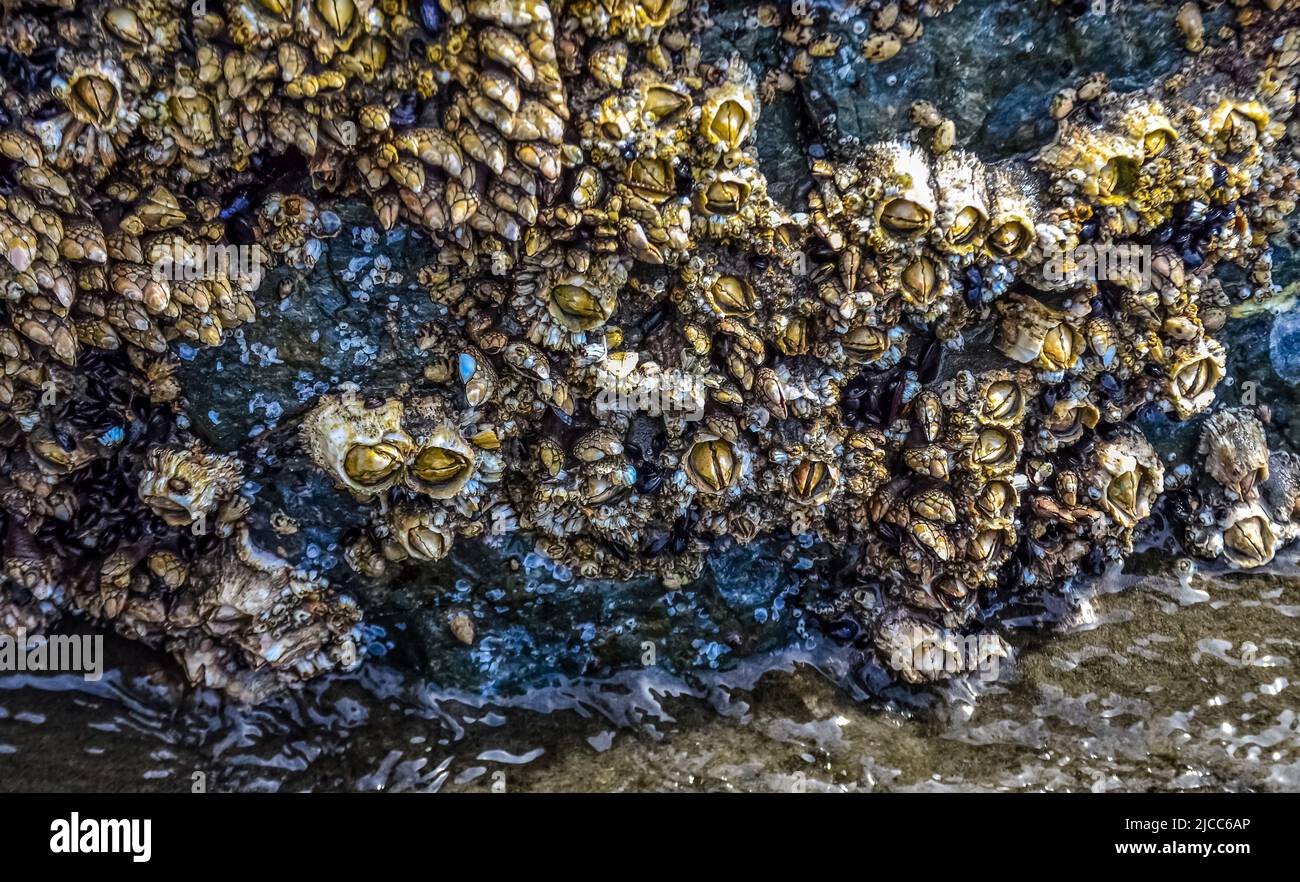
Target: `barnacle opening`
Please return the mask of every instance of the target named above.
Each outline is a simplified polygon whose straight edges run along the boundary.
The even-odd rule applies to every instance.
[[[982,211],[977,206],[969,205],[958,211],[946,234],[947,241],[954,246],[967,246],[977,239],[985,219]]]
[[[1175,390],[1182,397],[1189,400],[1194,400],[1208,392],[1212,392],[1223,375],[1222,369],[1212,357],[1205,356],[1187,363],[1178,370],[1174,378]]]
[[[314,5],[317,11],[337,36],[342,36],[348,32],[357,14],[357,8],[353,0],[315,0]]]
[[[748,281],[735,276],[721,276],[709,287],[709,298],[712,305],[726,316],[744,316],[752,313],[755,306],[755,296],[753,288]]]
[[[652,156],[635,158],[628,168],[625,179],[627,184],[636,194],[650,201],[662,201],[675,193],[675,178],[670,160]]]
[[[927,257],[920,257],[908,264],[901,276],[901,286],[906,297],[913,302],[921,306],[926,306],[933,302],[938,289],[938,272],[935,262]]]
[[[456,494],[465,485],[473,471],[473,459],[468,452],[437,444],[431,444],[418,451],[410,470],[411,475],[422,483],[421,490],[437,498],[448,498]]]
[[[976,497],[976,507],[991,520],[1001,520],[1009,518],[1018,503],[1018,495],[1014,487],[1009,481],[1001,480],[992,480],[983,486]]]
[[[114,7],[105,12],[101,20],[105,27],[111,34],[119,39],[137,46],[145,45],[147,38],[138,16],[130,9],[123,7]]]
[[[744,139],[748,131],[750,116],[749,110],[736,99],[724,100],[708,122],[708,130],[715,140],[729,150],[738,146]]]
[[[1025,396],[1019,384],[1012,380],[998,380],[989,384],[984,390],[982,400],[982,415],[989,420],[1013,422],[1018,421],[1025,408]]]
[[[1224,554],[1238,567],[1249,568],[1264,565],[1273,559],[1276,545],[1276,536],[1268,518],[1260,513],[1236,519],[1223,533]]]
[[[1083,344],[1082,335],[1069,323],[1064,321],[1059,323],[1044,336],[1041,356],[1051,369],[1069,369],[1076,361]]]
[[[820,504],[828,500],[835,492],[837,479],[834,469],[828,463],[818,460],[805,459],[798,462],[792,471],[790,481],[793,498],[798,502],[808,504]]]
[[[902,197],[898,197],[886,202],[881,209],[879,219],[882,227],[897,237],[909,239],[919,237],[929,229],[933,216],[930,210],[913,200]]]
[[[1019,442],[1011,432],[997,427],[990,427],[982,430],[977,437],[971,449],[971,459],[974,464],[989,471],[999,471],[1014,467],[1019,458]]]
[[[728,215],[737,213],[743,208],[749,197],[752,187],[742,180],[721,178],[708,183],[704,193],[704,206],[711,214]]]
[[[670,86],[659,84],[648,87],[645,92],[645,98],[642,106],[645,112],[652,116],[656,122],[661,122],[690,107],[691,99],[688,95]]]
[[[869,363],[880,359],[893,346],[886,332],[873,326],[862,325],[852,329],[842,338],[842,344],[846,352],[858,360]]]
[[[1032,230],[1027,223],[1017,219],[1012,219],[1002,223],[995,228],[987,239],[987,245],[994,252],[1002,257],[1013,258],[1020,257],[1031,247],[1034,235]]]
[[[104,129],[116,118],[121,103],[121,94],[118,85],[109,78],[97,73],[85,73],[77,76],[69,86],[66,102],[69,109],[79,121]]]
[[[612,315],[617,305],[617,298],[611,293],[595,291],[582,284],[572,282],[556,284],[552,287],[547,303],[549,314],[569,330],[584,332],[596,329],[605,324]]]
[[[355,444],[349,447],[343,461],[343,468],[348,478],[365,487],[372,487],[383,483],[403,466],[403,456],[397,446],[389,442],[380,442],[374,445],[366,444]]]
[[[730,443],[719,437],[695,442],[690,449],[686,458],[686,472],[696,487],[703,491],[711,493],[721,493],[733,485],[737,477],[739,469],[735,450]]]

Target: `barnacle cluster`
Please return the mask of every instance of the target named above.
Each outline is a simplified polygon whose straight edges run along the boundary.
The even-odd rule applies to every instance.
[[[332,206],[347,198],[368,203],[380,228],[410,227],[428,247],[418,280],[440,310],[420,334],[421,376],[383,389],[346,384],[319,397],[297,428],[302,453],[367,515],[345,557],[358,578],[378,578],[390,565],[443,559],[460,540],[524,531],[543,554],[584,576],[621,578],[651,572],[673,587],[695,578],[717,543],[790,535],[857,550],[834,590],[804,599],[811,610],[888,653],[904,627],[976,627],[987,591],[1046,590],[1125,555],[1165,489],[1165,467],[1133,417],[1144,408],[1186,421],[1213,408],[1227,357],[1216,338],[1231,300],[1213,270],[1228,262],[1246,269],[1242,299],[1273,293],[1268,239],[1295,207],[1294,112],[1300,53],[1295,3],[1239,16],[1236,45],[1200,51],[1179,73],[1146,90],[1116,95],[1096,76],[1057,97],[1057,137],[1035,155],[990,164],[955,145],[956,127],[931,104],[912,108],[913,129],[884,142],[809,148],[810,188],[797,206],[771,197],[755,145],[765,104],[840,46],[817,30],[825,9],[802,1],[757,6],[753,25],[778,29],[792,56],[775,72],[701,44],[708,5],[688,0],[277,0],[93,2],[68,8],[26,3],[0,38],[13,82],[2,93],[0,204],[1,501],[6,535],[0,628],[36,627],[59,610],[79,612],[174,651],[193,681],[258,695],[267,685],[357,665],[358,609],[323,580],[256,546],[243,520],[252,502],[239,455],[210,453],[186,431],[176,351],[214,345],[255,313],[265,267],[310,271],[342,224]],[[1298,473],[1288,453],[1270,455],[1251,417],[1226,411],[1207,420],[1202,443],[1209,483],[1187,498],[1189,545],[1243,567],[1266,563],[1295,532]],[[873,2],[862,54],[883,62],[955,2]]]

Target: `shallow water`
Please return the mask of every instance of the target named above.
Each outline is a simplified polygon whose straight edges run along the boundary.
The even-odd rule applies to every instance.
[[[484,700],[471,693],[440,690],[383,662],[252,709],[184,689],[170,663],[128,643],[109,638],[111,670],[98,684],[65,674],[0,676],[0,790],[191,790],[200,772],[207,790],[529,791],[534,790],[1300,790],[1300,582],[1290,575],[1193,575],[1189,578],[1116,576],[1100,582],[1060,634],[1021,633],[1015,663],[994,683],[952,684],[943,693],[909,691],[868,699],[851,684],[846,654],[816,635],[780,650],[751,657],[727,670],[677,677],[659,668],[628,669],[604,678],[577,678],[515,698]],[[1294,557],[1277,570],[1295,573]]]

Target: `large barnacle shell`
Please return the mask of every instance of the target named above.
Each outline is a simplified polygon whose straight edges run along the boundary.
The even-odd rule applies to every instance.
[[[985,478],[1012,473],[1018,464],[1023,448],[1023,439],[1018,429],[989,426],[980,430],[966,451],[967,465],[975,474]]]
[[[406,470],[406,483],[412,490],[436,499],[450,499],[463,489],[474,473],[476,465],[476,455],[471,445],[464,440],[456,429],[448,423],[437,427],[416,450]]]
[[[948,287],[949,270],[945,263],[928,254],[919,254],[901,262],[891,262],[888,280],[893,283],[890,287],[896,287],[904,301],[921,310],[928,310],[941,296]]]
[[[981,245],[989,219],[985,168],[977,157],[963,151],[953,151],[940,157],[936,162],[934,172],[935,188],[938,194],[938,225],[942,232],[939,242],[940,249],[959,254],[971,253]]]
[[[1248,409],[1239,408],[1220,411],[1206,419],[1199,441],[1198,453],[1204,457],[1204,468],[1211,477],[1239,500],[1254,500],[1258,495],[1258,487],[1269,479],[1269,454],[1263,426]]]
[[[1043,151],[1042,160],[1059,176],[1066,180],[1085,196],[1104,205],[1119,205],[1135,192],[1144,158],[1144,143],[1119,130],[1099,126],[1068,124],[1062,125],[1055,143]]]
[[[1050,374],[1072,370],[1079,364],[1085,345],[1082,335],[1066,313],[1053,309],[1034,299],[1014,292],[996,305],[1002,316],[998,326],[997,347],[1002,353],[1019,362],[1032,365]]]
[[[702,492],[713,494],[724,492],[737,484],[744,467],[744,457],[732,441],[707,433],[696,436],[682,460],[682,468],[693,485]]]
[[[998,370],[989,372],[982,376],[976,392],[973,407],[976,418],[984,424],[1002,427],[1011,427],[1017,425],[1021,420],[1025,411],[1029,394],[1020,380],[1007,371]]]
[[[1153,447],[1139,432],[1125,432],[1114,439],[1099,441],[1094,449],[1093,460],[1088,472],[1088,477],[1096,502],[1122,527],[1129,530],[1150,515],[1152,505],[1163,488],[1163,468]]]
[[[790,471],[788,488],[793,502],[802,505],[820,505],[830,500],[839,488],[839,471],[834,463],[809,457],[796,461]]]
[[[113,68],[105,64],[90,68],[78,68],[68,80],[54,84],[54,91],[77,120],[102,130],[109,129],[115,123],[122,106],[122,93],[119,73]]]
[[[1222,553],[1234,566],[1245,569],[1261,566],[1272,561],[1278,544],[1277,530],[1268,515],[1259,504],[1242,502],[1232,507],[1222,520]]]
[[[896,243],[919,239],[932,228],[937,207],[930,180],[930,170],[923,152],[913,145],[897,142],[889,142],[871,148],[864,159],[864,172],[881,194],[876,203],[873,214],[874,226],[872,231],[873,243],[888,249]]]
[[[592,283],[582,274],[573,274],[557,280],[547,292],[547,308],[551,316],[560,324],[570,331],[590,331],[601,327],[612,315],[617,306],[617,292],[610,287]]]
[[[699,128],[701,134],[707,142],[725,152],[736,149],[745,143],[754,129],[758,118],[759,104],[755,95],[753,79],[747,63],[737,56],[728,67],[728,78],[724,83],[709,90],[701,109]]]
[[[975,523],[984,528],[997,528],[1010,526],[1014,520],[1016,511],[1019,505],[1019,485],[1024,479],[1017,480],[1016,476],[993,478],[983,483],[970,499]]]
[[[1185,419],[1209,407],[1214,401],[1216,387],[1225,374],[1226,352],[1220,343],[1210,337],[1203,337],[1195,343],[1179,347],[1175,352],[1168,369],[1168,378],[1165,384],[1165,398],[1179,419]]]
[[[320,404],[305,417],[300,428],[300,434],[312,460],[332,477],[338,486],[347,490],[360,501],[369,501],[390,488],[401,478],[404,467],[414,448],[414,442],[402,427],[403,405],[399,399],[387,399],[373,408],[353,393],[324,396]]]
[[[1020,167],[1008,166],[990,167],[986,178],[989,209],[989,218],[984,242],[986,251],[997,260],[1023,258],[1037,243],[1036,227],[1038,210],[1037,190],[1032,182]]]
[[[215,512],[221,502],[232,496],[242,483],[242,468],[238,460],[232,457],[206,453],[196,447],[180,448],[152,447],[147,453],[138,491],[140,498],[171,526],[187,526]]]

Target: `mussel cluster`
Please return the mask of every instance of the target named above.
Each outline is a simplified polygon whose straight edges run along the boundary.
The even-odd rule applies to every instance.
[[[771,198],[755,145],[763,104],[836,51],[812,30],[821,13],[803,1],[757,8],[754,26],[779,29],[792,54],[787,70],[757,72],[747,59],[702,45],[709,6],[687,0],[236,0],[218,2],[24,3],[0,35],[0,245],[0,434],[0,494],[5,540],[0,629],[38,628],[61,610],[83,614],[176,653],[191,680],[256,696],[269,687],[358,664],[359,610],[322,578],[256,546],[244,521],[252,501],[240,455],[211,453],[187,431],[176,351],[220,344],[228,330],[254,319],[265,266],[308,272],[342,224],[330,204],[362,199],[381,228],[408,227],[429,243],[419,282],[440,309],[420,335],[423,374],[390,389],[343,386],[319,397],[297,428],[303,454],[369,513],[345,558],[360,579],[377,577],[392,563],[443,559],[460,539],[525,532],[544,555],[586,577],[621,578],[652,572],[672,587],[694,579],[716,543],[788,535],[858,549],[851,583],[874,585],[894,603],[865,605],[854,589],[808,606],[888,648],[905,625],[971,627],[986,588],[1047,590],[1123,556],[1165,488],[1165,468],[1133,417],[1151,407],[1184,421],[1212,408],[1227,356],[1215,337],[1232,301],[1273,294],[1268,240],[1296,205],[1293,115],[1300,58],[1297,4],[1277,2],[1148,91],[1116,94],[1097,76],[1057,97],[1058,136],[1036,155],[989,165],[955,145],[955,127],[930,104],[912,108],[915,128],[886,143],[809,147],[809,186],[794,207]],[[1298,473],[1289,453],[1270,456],[1252,416],[1225,410],[1206,424],[1207,488],[1184,496],[1190,546],[1239,566],[1262,565],[1296,532]],[[872,3],[863,55],[887,59],[953,3]],[[1214,272],[1224,262],[1245,268],[1246,283],[1230,295]],[[231,248],[249,260],[203,260]]]

